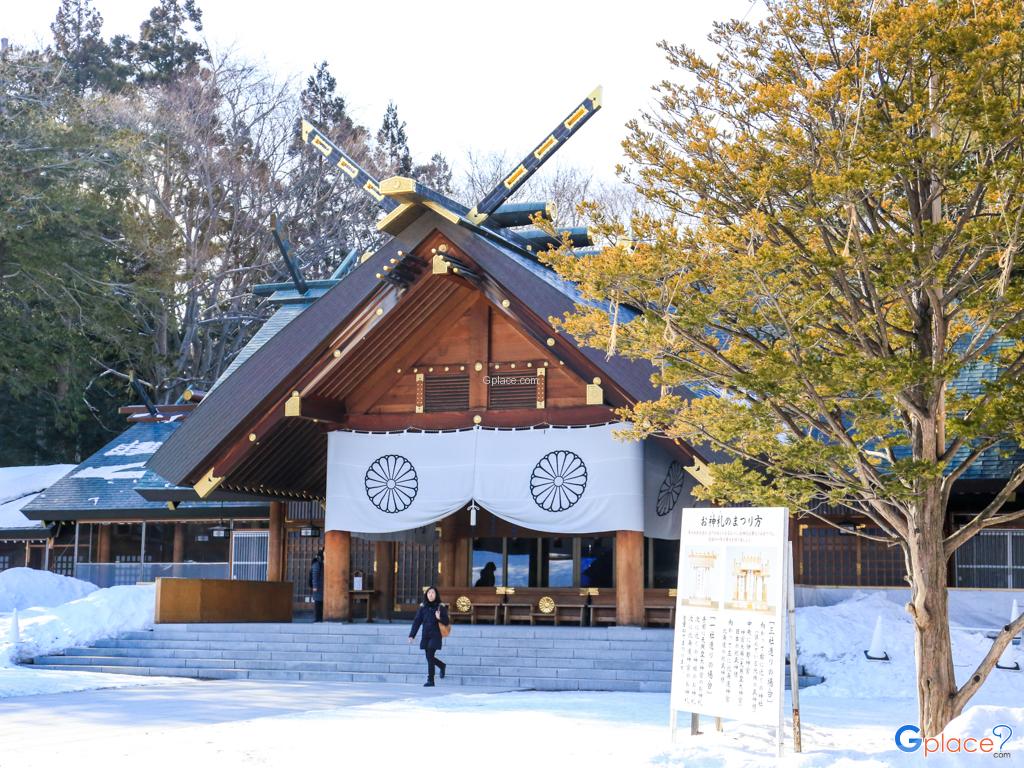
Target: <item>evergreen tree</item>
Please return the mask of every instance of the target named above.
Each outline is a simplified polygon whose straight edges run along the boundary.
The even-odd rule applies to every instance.
[[[202,32],[202,12],[193,0],[159,0],[159,4],[151,9],[149,18],[141,24],[139,40],[126,46],[136,69],[136,80],[139,84],[146,85],[171,82],[194,69],[201,60],[208,59],[210,53],[204,44],[190,38],[191,32]]]
[[[435,153],[427,164],[418,166],[414,170],[415,178],[436,191],[448,196],[452,195],[454,191],[453,182],[453,173],[450,165],[442,153]]]
[[[936,738],[977,692],[1015,634],[1024,629],[1024,615],[1002,629],[975,670],[956,677],[951,646],[947,587],[950,561],[960,547],[991,526],[1020,524],[1024,465],[1011,458],[1024,441],[1024,294],[1020,268],[1024,199],[1024,12],[1018,0],[980,0],[971,4],[922,0],[789,0],[771,4],[763,21],[718,24],[710,38],[716,52],[710,59],[685,46],[662,45],[678,76],[659,85],[659,110],[631,123],[624,146],[636,169],[636,187],[650,203],[648,214],[634,216],[628,229],[609,218],[599,230],[617,244],[594,256],[554,255],[558,271],[579,285],[585,297],[635,307],[642,317],[619,324],[620,312],[584,307],[564,323],[567,332],[604,349],[654,362],[663,397],[622,411],[636,435],[660,432],[723,458],[709,468],[702,496],[718,502],[782,506],[835,523],[820,506],[856,510],[874,529],[850,531],[899,549],[904,557],[914,635],[921,734]],[[1006,455],[1008,470],[979,504],[952,512],[953,490],[969,469]]]
[[[121,81],[114,65],[112,49],[101,37],[103,18],[93,6],[92,0],[62,0],[55,19],[51,25],[56,55],[63,62],[65,79],[78,93],[95,86],[111,88]]]
[[[287,221],[290,239],[296,245],[307,276],[317,278],[328,277],[352,248],[364,251],[380,239],[373,225],[379,210],[365,191],[353,185],[349,177],[327,162],[321,154],[310,149],[302,140],[297,119],[291,151],[297,160],[289,179],[287,209],[283,212]],[[369,166],[368,131],[354,121],[347,111],[345,99],[337,92],[337,80],[331,73],[327,61],[317,64],[299,96],[300,115],[310,120],[361,165]]]
[[[119,205],[123,179],[114,136],[84,108],[72,82],[60,80],[64,64],[37,53],[9,56],[0,61],[0,464],[78,460],[110,437],[103,424],[121,427],[116,411],[124,392],[106,390],[97,377],[138,347],[140,339],[133,327],[120,250]]]
[[[376,135],[375,160],[381,177],[394,176],[408,176],[412,174],[413,165],[405,128],[405,123],[399,119],[397,107],[393,102],[389,102],[382,124]]]

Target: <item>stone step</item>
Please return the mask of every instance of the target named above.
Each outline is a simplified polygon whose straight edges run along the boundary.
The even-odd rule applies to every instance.
[[[97,672],[167,677],[188,677],[200,679],[243,679],[266,680],[333,681],[341,682],[422,684],[425,673],[350,673],[303,671],[267,670],[258,671],[228,668],[142,667],[127,667],[80,665],[59,665],[39,664],[34,668],[55,670]],[[594,690],[668,692],[668,682],[609,679],[597,681],[555,677],[456,676],[452,674],[437,684],[460,687],[482,687],[515,690]]]
[[[168,647],[142,641],[123,641],[115,645],[100,643],[90,647],[70,648],[64,652],[69,655],[92,655],[98,651],[111,655],[124,656],[194,658],[204,657],[211,658],[226,657],[264,659],[342,660],[369,657],[385,659],[389,657],[403,657],[419,652],[418,646],[406,644],[387,646],[324,645],[312,646],[308,645],[272,646],[228,644],[212,648],[202,644]],[[590,649],[515,647],[491,647],[462,644],[445,644],[445,653],[452,656],[484,656],[498,658],[548,659],[553,663],[578,661],[583,666],[595,666],[607,661],[623,660],[670,664],[672,657],[671,651]]]

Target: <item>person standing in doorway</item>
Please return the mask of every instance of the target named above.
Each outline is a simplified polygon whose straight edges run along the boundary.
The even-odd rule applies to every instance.
[[[408,643],[412,643],[418,630],[422,627],[420,647],[425,651],[428,671],[428,677],[424,687],[435,687],[435,667],[440,670],[440,677],[444,679],[446,672],[446,664],[435,656],[442,647],[441,625],[450,626],[450,620],[447,606],[442,603],[437,589],[432,586],[425,591],[423,600],[416,613],[409,636]]]
[[[309,574],[309,584],[315,609],[314,622],[322,622],[323,618],[324,592],[324,549],[320,548],[311,563]]]

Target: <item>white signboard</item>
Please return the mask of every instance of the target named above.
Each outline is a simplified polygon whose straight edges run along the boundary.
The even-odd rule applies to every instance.
[[[784,620],[787,596],[786,551],[788,532],[788,511],[783,508],[687,508],[682,510],[679,567],[671,691],[672,723],[678,710],[781,727],[784,692]]]

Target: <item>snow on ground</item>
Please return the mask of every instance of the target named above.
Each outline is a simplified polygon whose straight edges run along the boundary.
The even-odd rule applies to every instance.
[[[151,585],[123,586],[101,589],[90,583],[24,567],[0,572],[0,698],[116,686],[140,685],[138,678],[109,674],[39,670],[14,666],[16,661],[115,636],[120,632],[149,628],[153,623],[155,588]],[[17,620],[18,642],[12,642],[12,624]],[[153,684],[151,678],[141,683]],[[19,609],[15,620],[13,609]]]
[[[0,614],[0,665],[42,654],[59,651],[72,646],[84,645],[99,639],[116,636],[119,632],[146,629],[152,626],[154,616],[155,588],[152,584],[97,589],[86,596],[57,606],[32,608],[18,612],[17,619],[20,630],[20,642],[15,645],[10,640],[11,625],[14,619],[11,613]]]
[[[844,602],[828,607],[813,606],[797,610],[797,636],[799,660],[809,672],[827,678],[822,685],[806,689],[805,698],[823,697],[862,698],[871,699],[914,695],[915,687],[914,637],[912,621],[905,609],[878,593],[857,593]],[[976,668],[992,643],[981,631],[966,631],[954,628],[951,633],[954,647],[954,664],[958,682],[962,684]],[[1024,675],[994,669],[985,685],[986,691],[1000,699],[1016,694],[1018,702],[1024,703]],[[877,617],[881,617],[885,650],[892,660],[883,662],[868,660],[863,653],[869,646]],[[1003,659],[1008,665],[1017,660],[1024,668],[1024,655],[1019,645],[1013,647]]]
[[[16,609],[20,611],[28,608],[57,606],[85,596],[97,590],[96,585],[85,581],[31,568],[18,567],[0,571],[0,615],[10,612]]]
[[[773,729],[726,721],[720,734],[706,717],[701,736],[690,736],[688,726],[670,743],[667,694],[575,692],[499,692],[467,693],[457,688],[426,691],[415,686],[237,681],[209,681],[186,686],[176,683],[140,690],[101,691],[0,701],[0,762],[27,768],[54,766],[178,768],[183,765],[252,766],[309,765],[341,761],[355,765],[408,766],[439,764],[453,768],[494,768],[560,765],[618,768],[661,766],[752,768],[773,765],[818,768],[824,766],[868,768],[921,764],[923,753],[905,754],[897,750],[893,738],[896,728],[913,720],[915,705],[911,699],[871,701],[819,697],[802,706],[804,753],[794,755],[788,731],[784,757],[776,761]],[[1011,713],[1004,707],[976,706],[950,727],[974,736],[990,729],[994,717],[1024,731],[1024,710]],[[991,756],[930,756],[924,765],[955,766],[985,765]],[[1017,765],[1024,756],[1024,739],[1017,735],[1005,747],[1013,756],[999,765]],[[40,747],[58,725],[60,737]]]
[[[786,757],[776,762],[773,729],[728,721],[720,734],[709,717],[703,720],[703,735],[692,737],[684,714],[676,745],[668,741],[668,694],[476,691],[444,686],[426,692],[417,686],[177,680],[7,667],[12,658],[53,651],[153,625],[153,586],[106,588],[56,606],[30,608],[18,614],[22,640],[16,649],[7,641],[12,615],[0,613],[0,766],[109,766],[146,764],[148,768],[194,765],[292,765],[323,760],[328,744],[343,744],[349,762],[415,766],[427,759],[453,767],[577,764],[592,768],[630,766],[880,766],[920,764],[923,750],[908,754],[896,749],[895,730],[916,720],[912,625],[902,606],[880,594],[858,594],[833,606],[808,606],[797,611],[800,660],[813,673],[826,676],[826,683],[801,691],[804,754],[794,755],[787,727]],[[947,728],[947,738],[1009,737],[1001,765],[1024,764],[1024,673],[995,670],[967,711]],[[981,632],[953,630],[958,678],[966,679],[990,643]],[[879,615],[890,662],[869,662],[864,655]],[[944,753],[929,756],[927,766],[969,766],[991,756]],[[42,584],[51,574],[18,577]],[[1015,647],[1009,660],[1024,661],[1024,653]],[[60,739],[49,736],[58,725]]]

